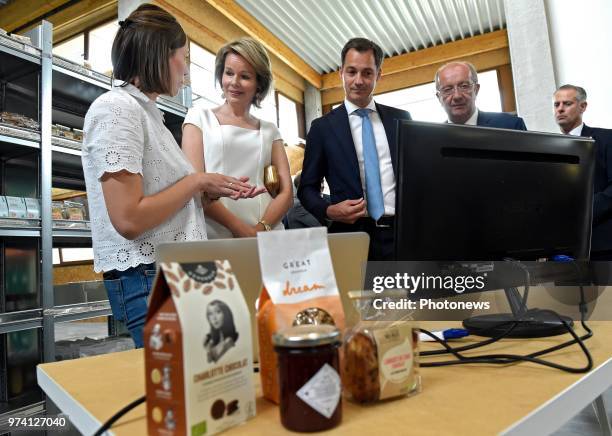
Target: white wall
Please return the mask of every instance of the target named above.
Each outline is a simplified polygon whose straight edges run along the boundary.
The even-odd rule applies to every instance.
[[[518,115],[524,118],[528,130],[558,132],[558,128],[552,115],[552,108],[551,97],[556,87],[544,0],[504,0],[504,9],[506,17],[508,37]]]
[[[568,83],[584,87],[587,91],[589,104],[584,116],[585,123],[599,127],[612,128],[612,53],[612,0],[545,0],[556,81],[557,86]]]

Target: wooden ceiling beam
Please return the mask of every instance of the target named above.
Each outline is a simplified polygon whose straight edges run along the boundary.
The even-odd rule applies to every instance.
[[[302,59],[277,37],[234,1],[232,0],[206,0],[206,2],[220,12],[239,27],[250,36],[260,41],[265,47],[299,74],[312,85],[319,89],[322,84],[321,76],[318,72]]]
[[[18,0],[10,3],[0,8],[0,27],[9,32],[11,32],[20,27],[25,25],[38,18],[69,2],[71,0]]]
[[[418,69],[431,65],[441,65],[450,61],[463,59],[480,54],[508,48],[507,30],[501,30],[416,51],[388,58],[384,60],[382,68],[383,77],[391,75]],[[337,88],[342,86],[341,79],[338,71],[322,75],[322,84],[321,89],[326,90]]]
[[[113,19],[117,17],[118,5],[118,0],[83,0],[78,3],[57,13],[47,19],[54,24],[53,31],[54,43],[60,42],[94,26]]]
[[[380,94],[432,82],[434,78],[435,73],[440,66],[447,62],[446,60],[441,60],[437,63],[428,63],[424,65],[392,74],[384,74],[381,78],[376,87],[375,94]],[[508,48],[499,48],[495,50],[461,57],[461,59],[473,63],[478,71],[484,71],[510,64],[510,57]],[[322,91],[321,96],[322,105],[332,105],[344,101],[344,89],[340,86]]]
[[[223,14],[207,3],[200,0],[151,0],[156,4],[165,9],[177,18],[190,39],[210,52],[215,53],[228,41],[244,36],[246,32],[232,22]],[[298,102],[303,103],[303,92],[305,88],[305,82],[304,78],[274,54],[270,53],[275,88],[279,91]]]

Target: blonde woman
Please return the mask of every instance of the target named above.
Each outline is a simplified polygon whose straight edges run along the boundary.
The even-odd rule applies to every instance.
[[[215,79],[221,87],[226,101],[220,106],[212,109],[190,108],[183,125],[183,151],[197,171],[218,172],[232,176],[247,176],[252,184],[263,187],[264,181],[264,168],[272,163],[277,169],[281,185],[274,199],[267,191],[256,197],[236,201],[226,198],[211,202],[205,209],[208,239],[255,236],[258,231],[283,229],[282,219],[293,203],[291,180],[289,166],[280,133],[274,124],[254,117],[250,112],[252,106],[260,107],[262,101],[272,87],[272,75],[269,57],[261,44],[250,38],[241,38],[222,47],[216,55],[215,70]]]

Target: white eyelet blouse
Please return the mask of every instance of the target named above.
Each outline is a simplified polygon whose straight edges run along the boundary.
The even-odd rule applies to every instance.
[[[170,219],[133,240],[124,239],[111,224],[104,198],[100,179],[104,173],[111,173],[123,170],[142,175],[144,195],[149,196],[164,190],[194,171],[170,132],[163,124],[163,115],[154,102],[134,86],[129,84],[123,87],[116,87],[96,99],[89,109],[85,118],[82,160],[88,198],[92,235],[95,271],[124,270],[142,264],[155,262],[155,250],[158,243],[207,239],[202,205],[198,196],[194,197]]]

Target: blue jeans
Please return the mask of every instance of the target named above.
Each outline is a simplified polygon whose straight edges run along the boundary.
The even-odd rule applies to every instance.
[[[104,283],[109,299],[113,315],[118,320],[124,322],[134,341],[136,348],[143,348],[143,331],[147,310],[147,300],[151,291],[156,271],[154,262],[151,264],[142,264],[128,269],[124,271],[113,270],[104,273]]]

